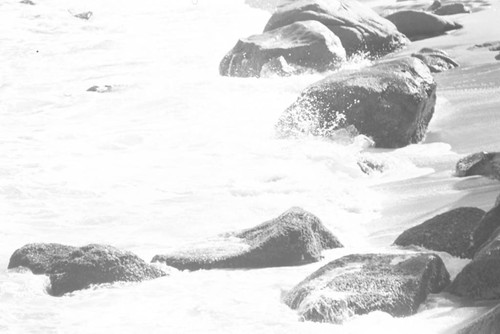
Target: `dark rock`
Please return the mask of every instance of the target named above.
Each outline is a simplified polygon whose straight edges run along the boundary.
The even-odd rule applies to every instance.
[[[51,285],[49,291],[52,295],[59,296],[72,291],[83,289],[95,284],[111,283],[120,281],[133,282],[157,278],[166,274],[152,265],[148,264],[132,253],[121,251],[111,246],[93,244],[78,248],[56,244],[29,244],[15,251],[11,258],[8,268],[14,268],[21,266],[29,268],[36,274],[49,274]]]
[[[480,223],[485,227],[474,235],[474,240],[486,240],[475,254],[473,259],[457,276],[450,287],[449,291],[456,295],[476,299],[500,299],[500,207],[495,207],[487,213]]]
[[[495,58],[496,60],[500,60],[500,53],[496,55]]]
[[[436,216],[420,224],[405,231],[395,240],[394,244],[401,246],[408,246],[413,245],[425,247],[430,250],[446,252],[454,256],[465,258],[472,258],[477,249],[474,245],[473,238],[475,231],[481,227],[479,223],[485,214],[485,211],[477,208],[467,207],[461,207]],[[486,241],[484,238],[480,244]]]
[[[463,177],[477,175],[485,176],[494,179],[500,180],[500,152],[479,152],[467,156],[461,159],[457,162],[456,169],[456,176]]]
[[[434,11],[442,6],[441,2],[439,1],[441,0],[435,0],[430,7],[427,8],[427,11],[432,11],[430,12]]]
[[[345,51],[339,39],[323,25],[315,20],[294,23],[259,35],[254,35],[244,39],[240,39],[230,52],[224,57],[220,64],[219,69],[220,74],[226,76],[249,77],[259,77],[264,65],[274,59],[282,57],[286,60],[287,64],[294,65],[302,68],[320,71],[324,71],[338,67],[346,58]]]
[[[357,164],[360,168],[362,172],[369,175],[375,173],[373,172],[383,173],[386,168],[386,166],[382,163],[365,158],[361,158],[357,163]]]
[[[469,13],[471,12],[469,8],[464,5],[463,3],[449,3],[451,4],[446,4],[441,6],[435,10],[434,9],[434,14],[439,15],[452,15],[465,13]]]
[[[113,89],[114,88],[110,85],[99,86],[95,85],[97,86],[93,86],[86,90],[90,92],[105,93],[111,92]]]
[[[182,270],[186,269],[191,270],[221,268],[244,268],[288,266],[320,261],[322,250],[340,247],[342,246],[335,236],[325,228],[319,219],[313,215],[299,208],[292,208],[276,218],[250,229],[235,233],[230,233],[210,241],[208,246],[195,246],[186,250],[166,255],[156,255],[151,262],[162,262],[168,265]]]
[[[356,314],[360,315],[375,311],[381,311],[386,312],[396,317],[408,316],[416,313],[419,306],[426,298],[429,293],[439,293],[449,282],[449,275],[442,260],[437,255],[420,253],[421,254],[381,254],[349,255],[336,260],[319,269],[300,283],[284,296],[284,302],[294,310],[298,310],[301,317],[305,320],[324,322],[341,323],[347,318]]]
[[[54,264],[68,256],[68,254],[78,249],[77,247],[69,246],[54,243],[42,244],[34,243],[36,244],[28,244],[16,250],[12,255],[9,262],[8,269],[19,267],[25,267],[31,270],[35,274],[45,274],[50,273],[54,265]]]
[[[441,35],[447,31],[462,28],[462,25],[442,17],[423,11],[408,10],[406,11],[401,11],[391,14],[385,18],[394,23],[398,30],[412,40],[419,39]]]
[[[330,137],[333,131],[351,125],[355,127],[359,133],[371,137],[377,147],[395,148],[418,142],[424,138],[427,126],[433,114],[436,98],[436,84],[427,66],[414,57],[406,57],[376,64],[358,71],[346,71],[336,73],[308,87],[284,113],[277,124],[277,131],[281,137],[291,136],[301,133]]]
[[[84,12],[77,14],[72,15],[77,18],[85,20],[89,20],[93,15],[93,12],[89,11],[88,12]]]
[[[35,5],[35,3],[33,1],[29,0],[24,0],[20,1],[20,3],[30,5]]]
[[[500,326],[500,304],[489,311],[479,317],[463,328],[459,330],[456,334],[492,334],[497,333]]]
[[[452,59],[442,50],[436,49],[423,48],[417,53],[412,54],[412,56],[417,58],[423,61],[429,68],[432,73],[436,73],[445,71],[459,66],[459,64]]]
[[[362,52],[366,52],[376,56],[386,54],[398,49],[409,43],[408,39],[403,35],[389,22],[364,5],[356,1],[340,0],[304,0],[300,1],[290,0],[282,0],[266,25],[264,31],[268,31],[300,21],[314,20],[322,23],[330,29],[335,35],[339,37],[348,55]]]
[[[481,44],[476,44],[472,47],[468,49],[486,48],[487,48],[491,51],[500,51],[500,41],[494,41],[490,42],[486,42]]]

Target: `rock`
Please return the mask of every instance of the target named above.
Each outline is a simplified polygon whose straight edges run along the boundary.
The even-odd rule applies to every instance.
[[[496,200],[495,205],[495,207],[500,206],[500,195],[499,195]]]
[[[20,249],[16,250],[12,256],[8,267],[9,269],[21,266],[29,268],[36,274],[45,274],[49,275],[51,285],[49,289],[50,294],[57,296],[73,291],[87,288],[92,285],[122,281],[135,282],[166,276],[164,272],[149,264],[130,252],[123,252],[111,246],[93,244],[78,248],[56,244],[28,244]]]
[[[456,334],[490,334],[497,333],[500,326],[500,304],[479,317],[466,326],[459,330]]]
[[[24,0],[20,1],[20,3],[30,5],[35,5],[35,3],[33,1],[29,0]]]
[[[87,91],[92,92],[103,93],[107,93],[112,91],[113,89],[114,88],[110,85],[99,86],[95,85],[97,86],[93,86],[87,89]]]
[[[77,247],[69,246],[53,243],[43,244],[45,243],[36,243],[34,244],[28,244],[16,250],[12,255],[9,262],[8,269],[19,267],[25,267],[31,270],[35,274],[45,274],[50,273],[55,264],[68,256],[68,254],[78,249]]]
[[[439,293],[449,282],[449,275],[442,260],[437,255],[420,253],[418,254],[382,254],[348,255],[331,262],[313,273],[284,296],[284,302],[293,309],[298,311],[302,319],[307,320],[321,322],[341,323],[346,319],[354,315],[366,314],[375,311],[382,311],[396,317],[408,316],[416,313],[419,306],[426,298],[429,293]]]
[[[431,12],[441,7],[442,5],[440,1],[441,0],[435,0],[429,8],[427,8],[427,11],[431,11]]]
[[[417,58],[423,61],[429,68],[432,73],[436,73],[445,71],[459,66],[459,64],[452,59],[442,50],[436,49],[423,48],[417,53],[412,54],[412,56]]]
[[[73,14],[74,17],[85,20],[89,20],[93,15],[94,14],[90,11],[86,12],[84,12],[77,14]]]
[[[481,44],[475,44],[473,47],[469,48],[471,50],[479,48],[487,48],[491,51],[500,51],[500,41],[494,41],[490,42],[486,42]]]
[[[244,39],[240,39],[230,52],[224,57],[220,64],[219,69],[220,74],[226,76],[249,77],[258,77],[266,63],[276,58],[283,57],[289,65],[320,71],[324,71],[338,67],[346,58],[345,51],[339,39],[323,25],[315,20],[294,23],[259,35],[254,35]]]
[[[404,11],[400,11],[385,17],[396,26],[398,30],[412,40],[427,38],[443,34],[447,31],[462,28],[462,25],[442,17],[423,11],[408,10]]]
[[[375,173],[375,172],[379,173],[383,173],[386,168],[386,166],[382,163],[368,159],[368,158],[364,157],[357,161],[357,164],[360,168],[362,172],[369,175]]]
[[[276,10],[269,20],[264,31],[268,31],[300,21],[314,20],[322,23],[330,29],[335,35],[339,37],[348,55],[359,53],[369,53],[375,56],[383,55],[396,50],[408,44],[408,39],[398,31],[393,24],[381,17],[368,7],[354,0],[281,0]]]
[[[500,60],[500,53],[496,55],[495,58],[496,60]]]
[[[439,8],[438,8],[434,10],[434,14],[439,15],[452,15],[464,13],[469,13],[471,12],[469,8],[467,7],[462,3],[451,3],[440,6]]]
[[[461,207],[436,216],[424,222],[405,231],[395,240],[394,244],[401,246],[408,246],[412,245],[421,246],[430,250],[446,252],[457,257],[468,258],[472,258],[477,249],[474,245],[473,239],[474,233],[480,226],[480,222],[485,214],[483,210],[471,207]],[[481,244],[487,240],[485,239],[479,242]]]
[[[221,268],[244,268],[269,267],[299,265],[320,260],[322,250],[340,247],[342,246],[335,236],[325,228],[319,219],[310,213],[299,208],[292,208],[276,218],[250,229],[224,235],[216,239],[210,240],[208,244],[191,247],[185,250],[166,255],[156,255],[151,262],[162,262],[168,265],[182,270],[186,269],[191,270]]]
[[[479,152],[467,156],[461,159],[457,162],[456,169],[456,176],[460,177],[464,177],[476,175],[479,175],[494,179],[500,180],[500,152]]]
[[[276,127],[279,135],[283,137],[304,133],[321,136],[330,137],[333,131],[352,125],[361,134],[371,137],[375,142],[375,146],[389,148],[402,147],[412,143],[416,143],[423,139],[429,122],[433,115],[436,98],[436,84],[427,66],[413,56],[382,62],[358,71],[337,72],[310,86],[302,92],[298,99],[286,110],[279,120]]]
[[[486,227],[486,228],[475,236],[475,238],[487,240],[476,253],[472,261],[464,267],[462,271],[456,277],[449,289],[450,292],[456,295],[473,299],[500,299],[500,207],[495,207],[487,213],[480,223]]]

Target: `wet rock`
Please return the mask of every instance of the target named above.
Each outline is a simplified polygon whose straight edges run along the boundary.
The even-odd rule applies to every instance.
[[[500,60],[500,53],[496,55],[495,58],[496,60]]]
[[[289,266],[319,261],[323,250],[342,246],[335,236],[325,228],[319,219],[310,213],[299,208],[292,208],[276,218],[250,229],[234,233],[230,233],[208,241],[206,245],[200,244],[166,255],[156,255],[151,262],[161,262],[181,270],[190,270],[224,268],[243,268]]]
[[[77,247],[70,246],[53,243],[37,243],[33,244],[28,244],[17,250],[12,254],[8,265],[8,269],[19,267],[25,267],[31,270],[35,274],[45,274],[50,273],[54,265],[59,261],[66,257],[70,253],[78,249]]]
[[[20,1],[20,3],[30,5],[35,5],[35,3],[33,1],[29,0],[24,0]]]
[[[300,1],[288,0],[281,0],[276,10],[269,20],[264,31],[268,31],[300,21],[314,20],[322,23],[330,29],[335,35],[339,37],[348,55],[359,53],[368,53],[377,56],[386,54],[398,49],[409,43],[408,39],[395,28],[393,24],[381,17],[368,7],[356,1],[338,0],[304,0]]]
[[[284,112],[277,124],[278,134],[283,137],[292,136],[302,133],[328,137],[337,129],[354,126],[358,133],[371,137],[377,147],[395,148],[418,142],[424,138],[427,126],[433,114],[436,98],[436,84],[428,67],[413,56],[384,62],[356,71],[338,72],[310,86],[302,92],[298,99]]]
[[[459,330],[456,334],[490,334],[497,333],[500,326],[500,304],[489,311],[479,317],[466,326]]]
[[[368,159],[369,158],[362,157],[357,163],[357,164],[360,168],[362,172],[369,175],[375,173],[375,172],[379,173],[383,173],[386,168],[386,166],[382,163]]]
[[[465,13],[469,13],[471,12],[469,8],[462,3],[450,3],[441,6],[438,8],[434,10],[434,14],[439,15],[452,15]]]
[[[476,175],[480,175],[494,179],[500,180],[500,152],[479,152],[467,156],[461,159],[457,162],[456,169],[456,176],[460,177],[464,177]]]
[[[324,71],[338,67],[346,58],[345,51],[339,39],[323,25],[315,20],[294,23],[259,35],[254,35],[244,39],[240,39],[230,52],[224,57],[220,64],[219,69],[220,74],[226,76],[249,77],[259,77],[264,66],[275,59],[283,58],[289,66],[297,66],[301,68],[319,71]],[[281,73],[277,70],[276,74]]]
[[[381,311],[386,312],[396,317],[408,316],[416,313],[419,306],[426,298],[429,293],[439,293],[449,282],[449,275],[441,259],[437,255],[420,253],[418,254],[381,254],[349,255],[331,262],[315,272],[300,283],[284,296],[284,302],[290,307],[298,312],[302,319],[307,320],[321,322],[341,323],[346,319],[354,315],[366,314],[375,311]]]
[[[89,11],[80,13],[76,14],[73,14],[74,17],[85,20],[89,20],[93,15],[93,12]]]
[[[482,239],[486,240],[475,254],[473,259],[457,276],[450,287],[449,291],[454,294],[460,296],[475,299],[500,299],[500,207],[495,207],[487,213],[480,223],[486,227],[474,236],[478,240]]]
[[[410,10],[400,11],[385,17],[396,26],[398,30],[412,40],[427,38],[443,34],[447,31],[462,28],[462,25],[437,15],[422,11]]]
[[[9,269],[21,266],[31,269],[36,274],[45,274],[49,275],[51,285],[49,289],[50,294],[57,296],[77,290],[84,289],[96,284],[111,283],[120,281],[135,282],[166,276],[164,272],[149,264],[130,252],[123,252],[111,246],[93,244],[78,248],[56,244],[29,244],[15,251],[11,258],[9,265]]]
[[[100,86],[95,85],[97,86],[93,86],[87,89],[87,91],[92,92],[103,93],[107,93],[112,91],[113,89],[114,88],[110,85],[106,85]]]
[[[476,230],[481,229],[480,221],[485,216],[485,211],[477,208],[469,207],[461,207],[436,216],[420,224],[405,231],[395,240],[394,244],[401,246],[408,246],[412,245],[421,246],[430,250],[446,252],[454,256],[465,258],[472,258],[477,249],[474,246],[474,234]],[[487,240],[476,241],[481,244]]]
[[[486,48],[487,48],[491,51],[500,51],[500,41],[494,41],[490,42],[486,42],[481,44],[476,44],[472,47],[468,49]]]
[[[421,60],[427,65],[432,73],[436,73],[445,71],[459,66],[459,64],[449,57],[447,53],[441,50],[437,49],[423,48],[417,53],[412,54],[412,56],[417,58]]]

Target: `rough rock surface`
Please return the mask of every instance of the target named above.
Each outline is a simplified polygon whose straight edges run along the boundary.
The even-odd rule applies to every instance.
[[[419,39],[441,35],[447,31],[462,28],[462,25],[459,24],[450,20],[434,14],[422,11],[410,10],[405,11],[400,11],[385,17],[396,26],[398,30],[412,40]]]
[[[424,301],[429,293],[439,293],[449,282],[449,275],[441,259],[437,255],[421,253],[417,254],[381,254],[349,255],[331,262],[313,273],[284,296],[284,302],[293,309],[298,310],[302,319],[320,322],[342,323],[345,319],[356,314],[366,314],[373,311],[383,311],[397,317],[407,316],[416,313],[419,305]]]
[[[123,252],[111,246],[93,244],[77,248],[56,244],[29,244],[15,251],[10,260],[9,268],[23,266],[29,268],[36,274],[49,274],[51,285],[49,291],[52,295],[59,296],[72,291],[83,289],[95,284],[110,283],[121,281],[134,282],[165,276],[164,272],[149,264],[130,252]]]
[[[469,13],[471,12],[469,8],[462,3],[450,3],[441,6],[433,11],[434,14],[439,15],[452,15],[465,13]]]
[[[433,115],[436,99],[436,84],[428,67],[415,57],[406,57],[376,64],[358,71],[350,71],[338,72],[308,87],[280,118],[277,125],[278,134],[283,137],[306,133],[327,137],[331,136],[333,131],[353,125],[358,133],[371,137],[377,147],[395,148],[418,142],[424,138],[428,124]]]
[[[477,175],[485,176],[491,178],[500,180],[500,152],[479,152],[467,156],[461,159],[457,162],[456,169],[456,175],[459,177],[463,177]]]
[[[473,246],[473,235],[486,211],[477,208],[467,207],[461,207],[436,216],[419,225],[413,227],[405,231],[395,240],[394,244],[402,246],[416,245],[424,247],[430,250],[446,252],[454,256],[465,258],[472,258],[476,250]]]
[[[482,315],[471,323],[459,330],[456,334],[490,334],[497,333],[500,326],[500,304],[486,313]]]
[[[321,22],[331,30],[335,35],[339,37],[348,55],[361,52],[365,52],[375,55],[381,55],[389,53],[409,43],[408,39],[396,29],[394,25],[366,6],[354,0],[282,0],[263,31],[268,31],[300,21],[313,20]]]
[[[450,58],[447,53],[439,49],[423,48],[417,53],[413,53],[412,56],[417,58],[424,62],[429,68],[432,73],[436,73],[445,71],[460,66],[457,62]]]
[[[195,245],[186,249],[167,255],[156,255],[151,262],[161,262],[181,270],[191,270],[221,268],[242,268],[288,266],[320,261],[322,250],[343,247],[332,233],[326,229],[318,218],[310,213],[299,208],[292,208],[276,218],[250,229],[235,233],[229,233],[217,239],[210,240],[206,245]]]
[[[473,260],[468,264],[464,268],[457,276],[450,287],[449,291],[456,295],[476,299],[500,299],[500,207],[495,207],[487,213],[480,223],[488,227],[475,237],[488,240],[479,249],[474,256]]]
[[[318,71],[324,71],[338,67],[346,58],[346,54],[339,39],[322,24],[316,21],[305,21],[295,23],[258,35],[254,35],[244,39],[240,39],[230,52],[224,57],[220,64],[219,69],[220,74],[226,76],[249,77],[259,77],[263,66],[270,61],[279,57],[283,57],[289,65],[294,65],[303,69],[310,69]]]

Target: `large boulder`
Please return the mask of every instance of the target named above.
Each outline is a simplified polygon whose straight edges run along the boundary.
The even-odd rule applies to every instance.
[[[464,267],[462,271],[456,277],[449,289],[450,292],[456,295],[476,299],[500,299],[500,207],[495,207],[486,214],[481,223],[487,226],[489,230],[494,232],[487,233],[487,231],[482,231],[480,238],[487,240],[476,253],[472,261]]]
[[[366,314],[373,311],[381,311],[386,312],[396,317],[408,316],[416,313],[419,306],[425,300],[429,293],[439,293],[449,282],[449,275],[442,260],[436,255],[420,253],[418,254],[383,254],[349,255],[331,262],[313,273],[284,296],[284,302],[293,309],[298,311],[302,319],[320,322],[342,323],[345,319],[356,314]]]
[[[259,35],[255,35],[239,40],[233,48],[222,60],[219,67],[220,74],[226,76],[249,77],[260,77],[263,66],[269,62],[281,57],[285,59],[288,64],[303,70],[309,70],[324,71],[338,67],[346,58],[346,54],[339,39],[321,23],[316,21],[305,21],[291,24]]]
[[[160,277],[166,275],[163,271],[147,263],[132,253],[122,251],[112,246],[92,244],[78,248],[56,244],[29,244],[13,252],[8,268],[25,267],[30,269],[36,274],[45,274],[49,275],[51,285],[49,291],[52,295],[59,296],[72,291],[88,288],[92,285],[122,281],[129,282],[136,282]]]
[[[330,231],[326,229],[318,218],[310,213],[299,208],[292,208],[276,218],[253,228],[234,233],[229,233],[217,238],[210,240],[205,244],[197,245],[166,255],[157,255],[153,258],[152,262],[161,262],[181,270],[191,270],[221,268],[244,268],[288,266],[320,261],[322,250],[343,247]]]
[[[447,31],[462,28],[462,25],[450,20],[434,14],[422,11],[412,10],[406,10],[394,13],[386,17],[391,22],[396,26],[398,30],[412,40],[427,38],[443,34]]]
[[[461,207],[436,216],[419,225],[413,227],[405,231],[395,240],[394,244],[402,246],[408,246],[412,245],[421,246],[434,251],[442,251],[458,257],[467,258],[472,258],[476,250],[474,246],[474,232],[480,228],[480,222],[485,214],[483,210],[471,207]],[[483,239],[480,244],[484,243],[487,239]]]
[[[477,175],[485,176],[491,178],[500,180],[500,152],[479,152],[467,156],[463,158],[458,161],[456,167],[456,175],[459,177],[463,177]]]
[[[276,10],[269,20],[264,31],[268,31],[300,21],[314,20],[322,23],[330,29],[333,33],[339,37],[348,55],[361,52],[367,52],[373,55],[383,55],[391,52],[409,43],[408,39],[396,29],[394,25],[364,5],[354,0],[281,0]]]
[[[436,99],[436,84],[427,66],[413,56],[382,62],[358,71],[338,72],[306,88],[295,102],[286,110],[279,120],[277,126],[278,134],[283,137],[305,133],[328,137],[332,136],[336,130],[350,126],[355,127],[359,133],[371,137],[377,147],[396,148],[419,142],[424,138],[428,124],[433,115]]]
[[[429,68],[432,73],[437,73],[445,71],[459,66],[459,64],[451,58],[449,56],[446,52],[438,49],[427,48],[423,48],[418,52],[410,55],[417,58],[424,62]]]
[[[498,333],[500,326],[500,305],[498,305],[476,319],[464,327],[459,330],[456,334],[491,334]]]

